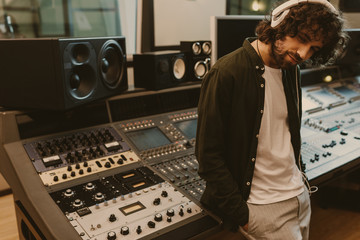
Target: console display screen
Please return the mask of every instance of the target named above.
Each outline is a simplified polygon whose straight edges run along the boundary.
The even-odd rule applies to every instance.
[[[126,133],[127,137],[134,143],[137,148],[141,151],[166,145],[171,143],[171,142],[161,131],[161,130],[155,127],[155,128],[146,129],[138,131],[130,132]]]
[[[196,137],[197,119],[193,119],[193,120],[184,121],[175,123],[176,127],[178,127],[188,139],[192,139]]]

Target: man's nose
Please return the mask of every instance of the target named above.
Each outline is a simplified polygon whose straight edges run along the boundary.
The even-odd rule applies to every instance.
[[[303,45],[300,45],[297,51],[297,53],[302,60],[304,61],[308,59],[312,56],[311,47],[312,46],[305,44],[301,44]]]

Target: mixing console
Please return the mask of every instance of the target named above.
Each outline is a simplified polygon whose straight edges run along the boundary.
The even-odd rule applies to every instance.
[[[331,171],[339,169],[348,163],[358,159],[360,155],[360,101],[360,88],[357,79],[348,79],[345,81],[340,81],[330,84],[321,84],[314,86],[303,88],[303,106],[304,110],[302,128],[302,158],[306,166],[306,173],[309,180],[315,179]]]

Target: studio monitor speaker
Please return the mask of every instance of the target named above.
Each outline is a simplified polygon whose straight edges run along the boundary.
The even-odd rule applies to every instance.
[[[128,88],[126,62],[125,37],[97,37],[95,38],[49,38],[27,39],[6,39],[0,40],[0,64],[1,68],[0,87],[0,106],[6,107],[17,108],[60,110],[66,110],[100,99],[119,94]]]
[[[173,87],[186,80],[186,66],[187,64],[184,53],[177,51],[160,51],[156,52],[149,52],[140,54],[136,54],[133,56],[134,70],[134,83],[135,87],[144,88],[151,90],[157,90],[166,88]]]
[[[188,64],[187,67],[187,81],[201,81],[210,69],[211,41],[180,41],[180,50],[185,53]]]

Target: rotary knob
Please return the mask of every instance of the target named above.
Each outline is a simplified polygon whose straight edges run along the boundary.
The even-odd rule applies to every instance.
[[[163,197],[167,197],[168,195],[169,194],[165,191],[162,191],[161,196]]]
[[[89,182],[90,183],[87,183],[85,188],[87,189],[85,190],[91,190],[95,188],[93,187],[95,187],[93,183]]]
[[[121,228],[120,233],[123,235],[128,235],[129,233],[129,228],[126,226],[125,226]]]
[[[158,222],[162,221],[162,219],[163,219],[161,214],[159,213],[157,213],[154,218],[155,221]]]
[[[116,217],[115,214],[111,214],[109,218],[109,221],[112,222],[116,221]]]
[[[100,192],[98,192],[97,194],[96,192],[95,198],[96,200],[100,200],[104,199],[104,195]]]
[[[160,204],[160,198],[155,198],[153,202],[153,204],[157,206],[158,205]]]
[[[149,221],[148,224],[147,224],[149,228],[155,228],[155,222],[151,221]]]
[[[109,232],[107,235],[107,239],[110,240],[115,240],[116,238],[116,233],[113,231]]]
[[[70,197],[74,195],[74,193],[71,189],[67,189],[64,194],[66,197]]]
[[[175,215],[173,214],[175,214],[173,209],[168,209],[167,212],[167,216],[171,217]]]
[[[80,199],[76,199],[73,204],[74,207],[78,207],[82,206],[83,203],[82,202]]]

